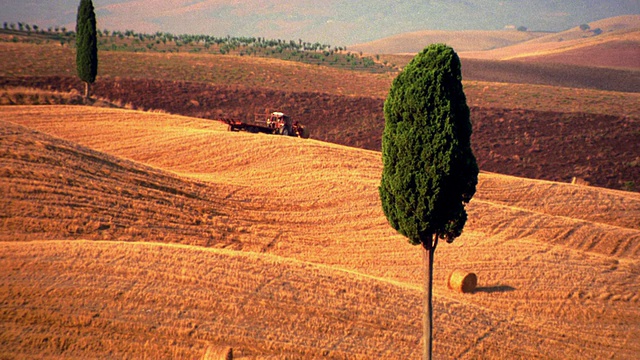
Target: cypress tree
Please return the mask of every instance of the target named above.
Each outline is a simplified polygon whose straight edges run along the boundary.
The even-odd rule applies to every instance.
[[[91,0],[81,0],[78,8],[76,28],[76,39],[77,51],[76,58],[77,72],[79,77],[85,84],[85,99],[88,99],[90,95],[90,87],[94,82],[97,74],[98,62],[96,19],[93,5]]]
[[[433,257],[439,238],[451,242],[461,234],[467,218],[465,207],[475,193],[477,183],[478,167],[470,145],[472,129],[469,110],[461,81],[461,66],[459,58],[452,48],[442,44],[433,44],[418,54],[394,80],[384,105],[385,126],[382,141],[383,173],[379,189],[383,210],[391,226],[407,238],[412,245],[421,245],[424,265],[424,303],[423,324],[424,338],[423,359],[432,359],[432,301]]]

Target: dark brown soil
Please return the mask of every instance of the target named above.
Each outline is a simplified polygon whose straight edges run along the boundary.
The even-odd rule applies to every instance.
[[[629,69],[597,68],[597,61],[591,66],[584,66],[576,61],[576,64],[554,62],[554,57],[541,57],[541,61],[532,58],[521,61],[502,61],[471,59],[462,59],[462,75],[465,80],[511,83],[532,84],[593,89],[624,92],[640,92],[640,71]]]
[[[576,177],[598,186],[616,189],[636,190],[640,183],[640,153],[637,148],[640,141],[640,124],[637,118],[596,114],[473,107],[472,120],[474,125],[473,146],[481,170],[530,178],[567,182]],[[102,78],[94,87],[95,95],[145,110],[160,109],[173,113],[210,119],[233,118],[245,121],[252,121],[255,113],[277,110],[292,114],[311,130],[311,137],[320,140],[372,150],[380,150],[382,130],[384,126],[383,107],[384,99],[378,98],[342,96],[318,93],[285,92],[266,89],[236,87],[184,82]],[[40,77],[36,78],[0,78],[0,86],[26,86],[65,91],[82,89],[82,84],[74,77]]]
[[[637,47],[628,46],[623,44],[619,47],[609,44],[582,51],[577,50],[564,52],[558,55],[548,55],[507,61],[466,58],[461,58],[463,79],[467,81],[480,81],[504,83],[546,85],[573,88],[592,89],[622,92],[640,92],[640,59],[640,52]],[[385,55],[385,59],[403,67],[413,59],[414,55]],[[620,55],[615,58],[611,56],[611,51]],[[594,49],[602,51],[592,51]]]

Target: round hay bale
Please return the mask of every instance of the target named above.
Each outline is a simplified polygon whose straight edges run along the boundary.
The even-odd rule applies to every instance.
[[[233,352],[231,347],[223,346],[218,346],[210,345],[207,349],[203,358],[203,360],[233,360]]]
[[[475,273],[470,273],[463,270],[454,270],[450,275],[448,281],[448,287],[453,290],[464,293],[468,293],[472,292],[476,289],[477,283],[477,277]]]

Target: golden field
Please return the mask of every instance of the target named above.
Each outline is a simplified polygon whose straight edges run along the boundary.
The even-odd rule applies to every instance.
[[[0,358],[202,358],[208,346],[231,346],[236,358],[257,359],[331,358],[336,359],[416,359],[421,353],[421,252],[390,228],[382,212],[377,191],[382,168],[381,153],[311,140],[230,132],[219,122],[165,114],[74,106],[4,106],[0,108],[0,195],[4,201],[0,213]],[[476,196],[468,206],[469,221],[461,238],[436,250],[434,288],[435,358],[467,359],[541,358],[546,359],[634,359],[640,351],[640,194],[481,172]],[[480,287],[470,295],[447,290],[446,278],[456,268],[477,273]]]

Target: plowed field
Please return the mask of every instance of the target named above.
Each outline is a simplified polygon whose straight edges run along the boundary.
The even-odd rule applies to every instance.
[[[380,153],[312,140],[229,132],[219,123],[200,119],[132,111],[60,106],[0,107],[0,269],[0,358],[29,358],[202,358],[208,346],[232,346],[237,357],[250,359],[283,358],[387,359],[418,358],[421,350],[421,253],[387,225],[376,193],[382,166]],[[532,358],[635,358],[640,349],[640,194],[482,173],[476,197],[469,205],[469,221],[464,234],[452,244],[441,244],[435,258],[435,358],[477,359]],[[479,288],[472,294],[457,294],[446,288],[445,279],[454,268],[472,271],[479,276]]]
[[[636,144],[640,142],[640,93],[625,93],[531,85],[488,83],[470,83],[465,85],[474,130],[472,144],[481,170],[536,179],[570,182],[574,176],[596,186],[636,191],[640,185],[640,155]],[[365,96],[347,96],[325,93],[278,90],[186,82],[134,79],[105,79],[96,82],[95,95],[139,109],[158,109],[171,113],[210,119],[231,118],[248,122],[253,121],[254,115],[277,109],[290,114],[309,128],[314,139],[365,149],[379,151],[384,123],[383,105],[385,98]],[[0,85],[9,86],[22,85],[66,91],[81,87],[79,79],[62,77],[0,79]]]

